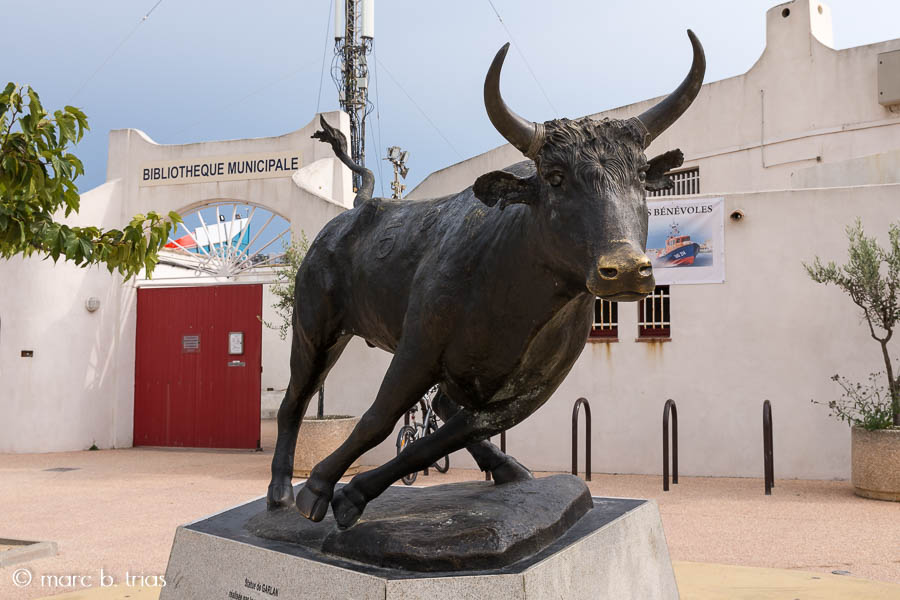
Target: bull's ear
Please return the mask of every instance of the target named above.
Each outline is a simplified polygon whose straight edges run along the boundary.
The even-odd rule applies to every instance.
[[[473,186],[474,195],[486,205],[492,207],[498,203],[501,210],[508,205],[518,203],[531,204],[536,197],[537,190],[533,178],[524,179],[504,171],[493,171],[478,177]]]
[[[683,164],[683,152],[679,149],[675,149],[650,159],[649,163],[649,167],[646,173],[645,189],[649,191],[658,191],[668,189],[673,186],[673,181],[665,173],[679,167]]]

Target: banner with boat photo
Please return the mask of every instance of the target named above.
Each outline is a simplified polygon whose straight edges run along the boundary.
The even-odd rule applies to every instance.
[[[687,284],[720,283],[725,282],[724,239],[724,198],[706,198],[687,200],[648,201],[649,225],[647,245],[647,254],[653,266],[657,284]]]

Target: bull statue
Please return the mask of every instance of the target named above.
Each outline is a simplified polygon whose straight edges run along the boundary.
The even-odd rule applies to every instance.
[[[617,302],[639,301],[656,288],[651,263],[645,254],[648,231],[646,192],[672,186],[665,174],[684,160],[678,149],[647,161],[643,150],[689,107],[702,85],[706,62],[700,42],[689,29],[694,58],[689,74],[673,93],[635,119],[562,119],[539,123],[527,121],[507,107],[499,91],[500,73],[509,44],[500,48],[484,81],[484,104],[493,126],[529,160],[478,177],[473,186],[455,194],[426,201],[395,201],[372,197],[374,177],[347,157],[345,136],[321,120],[323,130],[312,136],[330,144],[341,161],[364,178],[352,209],[332,219],[317,236],[296,276],[289,386],[278,412],[278,433],[266,503],[271,511],[294,504],[291,476],[298,430],[310,400],[353,335],[394,355],[376,397],[346,441],[314,468],[295,500],[300,513],[315,522],[324,518],[330,502],[339,528],[352,527],[369,503],[402,476],[426,468],[443,456],[465,447],[497,484],[533,477],[529,470],[486,440],[529,417],[550,398],[581,354],[592,326],[595,297]],[[435,433],[417,440],[381,467],[359,474],[336,492],[335,484],[358,457],[387,438],[404,413],[436,383],[441,389],[434,408],[445,423]]]

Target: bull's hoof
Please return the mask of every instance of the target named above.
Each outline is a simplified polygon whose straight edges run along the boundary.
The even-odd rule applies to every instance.
[[[299,512],[308,519],[314,522],[319,522],[325,517],[333,492],[333,488],[328,487],[310,478],[303,486],[297,494],[296,505]]]
[[[285,484],[278,484],[273,482],[268,486],[267,501],[267,509],[271,511],[290,507],[294,503],[293,490],[290,480]]]
[[[510,456],[506,456],[506,460],[498,466],[491,470],[492,477],[496,484],[501,484],[519,481],[524,481],[533,479],[534,477],[531,471],[525,467],[514,458]]]
[[[364,510],[367,502],[363,496],[349,484],[336,491],[332,503],[332,508],[335,519],[340,529],[347,529],[356,523]]]

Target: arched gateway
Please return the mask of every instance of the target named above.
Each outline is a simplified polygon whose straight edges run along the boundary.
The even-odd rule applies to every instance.
[[[160,261],[153,278],[138,281],[135,347],[134,445],[239,448],[259,448],[264,332],[262,324],[272,300],[267,290],[293,236],[316,233],[321,224],[309,219],[311,199],[295,192],[304,191],[323,197],[340,189],[336,182],[344,174],[327,158],[306,165],[306,157],[315,155],[307,136],[298,136],[289,143],[250,152],[205,152],[200,156],[190,154],[166,160],[147,161],[137,167],[139,193],[159,196],[162,190],[166,202],[181,198],[185,204],[175,209],[184,219],[160,253]],[[271,340],[264,352],[276,364],[287,361],[287,347]]]
[[[134,445],[239,448],[259,448],[262,348],[263,284],[273,282],[273,269],[283,263],[284,251],[291,243],[291,226],[288,220],[260,204],[229,200],[214,200],[180,211],[183,221],[160,254],[160,267],[156,279],[142,281],[138,292],[137,309],[134,415]]]
[[[81,194],[81,211],[66,220],[71,225],[119,228],[136,213],[178,211],[186,221],[173,235],[151,279],[136,278],[126,282],[102,268],[81,269],[72,264],[17,257],[0,263],[0,280],[16,283],[0,291],[3,326],[0,367],[4,390],[0,411],[0,452],[45,452],[151,444],[232,447],[257,446],[260,388],[286,386],[289,347],[259,322],[270,304],[266,289],[285,243],[292,235],[313,238],[327,221],[352,206],[351,173],[335,159],[330,148],[311,139],[319,120],[318,114],[304,128],[276,137],[161,146],[137,129],[111,131],[105,183]],[[349,135],[348,116],[332,111],[323,117]]]

